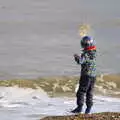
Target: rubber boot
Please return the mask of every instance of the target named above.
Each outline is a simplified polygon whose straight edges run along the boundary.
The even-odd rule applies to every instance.
[[[91,110],[91,107],[87,107],[85,111],[85,114],[89,114]]]
[[[82,106],[79,106],[70,112],[74,113],[81,113],[82,109]]]

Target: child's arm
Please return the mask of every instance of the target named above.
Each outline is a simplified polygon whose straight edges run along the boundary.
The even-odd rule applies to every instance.
[[[85,60],[84,55],[78,56],[80,55],[74,54],[74,59],[77,63],[78,64],[83,64],[83,63]]]

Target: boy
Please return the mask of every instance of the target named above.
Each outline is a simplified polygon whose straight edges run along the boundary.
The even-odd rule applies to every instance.
[[[84,96],[86,93],[86,105],[87,107],[85,111],[86,114],[90,113],[91,108],[93,104],[93,90],[96,78],[96,47],[94,43],[94,40],[89,37],[90,36],[86,36],[82,38],[81,43],[81,47],[83,48],[83,52],[80,57],[76,54],[74,54],[74,58],[77,63],[77,64],[81,64],[81,75],[79,83],[79,88],[76,95],[77,99],[77,107],[71,112],[76,113],[80,113],[82,112],[82,108],[84,103]]]

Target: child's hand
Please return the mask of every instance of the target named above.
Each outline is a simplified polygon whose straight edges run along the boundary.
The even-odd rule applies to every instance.
[[[79,62],[80,56],[76,54],[74,54],[74,59],[79,65]]]

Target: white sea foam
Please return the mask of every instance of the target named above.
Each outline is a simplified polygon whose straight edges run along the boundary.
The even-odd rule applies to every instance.
[[[41,89],[40,88],[36,90],[29,88],[18,88],[17,86],[15,87],[0,87],[0,95],[1,97],[0,102],[1,106],[8,107],[19,107],[24,105],[33,104],[34,104],[34,101],[37,100],[44,102],[43,101],[45,102],[48,98],[47,94]]]
[[[10,120],[14,120],[13,116],[19,116],[19,118],[27,119],[38,119],[44,116],[53,115],[66,115],[71,114],[70,111],[74,108],[76,107],[76,98],[69,97],[62,97],[52,98],[48,97],[46,93],[41,89],[37,90],[20,88],[16,87],[0,87],[0,96],[1,94],[0,104],[1,108],[0,109],[6,113],[4,114],[3,115],[0,111],[0,115],[1,113],[4,119],[5,115],[4,117],[5,114],[10,114]],[[94,99],[94,105],[92,111],[92,113],[97,112],[107,112],[105,111],[119,112],[120,110],[120,99],[107,97],[103,96],[95,96]],[[84,112],[86,106],[84,106],[83,111]],[[6,118],[5,120],[7,120]]]

